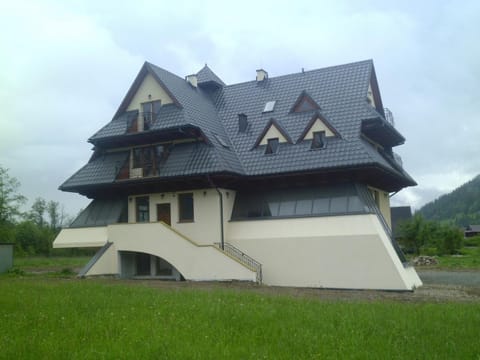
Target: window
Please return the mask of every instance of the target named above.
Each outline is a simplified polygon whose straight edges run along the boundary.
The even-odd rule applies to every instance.
[[[239,220],[256,218],[259,219],[263,218],[265,219],[283,217],[296,217],[327,216],[349,214],[359,214],[369,212],[362,195],[353,184],[345,184],[343,185],[302,188],[283,190],[271,190],[248,192],[241,192],[237,194],[232,213],[232,220]]]
[[[178,195],[179,217],[179,222],[193,222],[194,220],[193,194],[194,193],[183,193],[185,194],[180,194]]]
[[[161,105],[161,101],[157,99],[157,101],[142,103],[142,113],[144,124],[144,130],[149,130],[156,119],[156,117],[160,110]]]
[[[134,200],[136,200],[136,222],[149,222],[149,198],[150,197],[147,196],[143,197],[138,197]]]
[[[316,131],[318,132],[313,132],[313,138],[311,146],[311,149],[320,149],[325,147],[325,131]]]
[[[168,147],[165,145],[157,145],[148,147],[134,148],[132,151],[132,168],[143,168],[143,176],[158,176],[160,173],[160,168],[165,162],[168,156]]]
[[[268,101],[265,105],[263,112],[264,113],[268,112],[272,112],[274,111],[274,107],[276,103],[276,101]]]
[[[274,154],[278,151],[279,139],[277,138],[272,138],[267,140],[267,146],[265,152],[265,154]]]

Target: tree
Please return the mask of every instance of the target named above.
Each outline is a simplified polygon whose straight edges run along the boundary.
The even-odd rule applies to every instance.
[[[404,222],[400,224],[399,232],[400,236],[400,242],[410,251],[418,255],[422,246],[424,245],[425,241],[425,236],[426,232],[425,226],[426,222],[422,216],[416,213],[411,220]]]
[[[44,215],[47,209],[47,204],[45,200],[43,198],[37,197],[32,205],[31,209],[28,215],[28,219],[35,223],[37,225],[41,227],[43,227],[45,223]]]
[[[47,210],[49,218],[50,228],[55,231],[62,225],[61,222],[62,221],[61,217],[62,217],[60,213],[59,212],[60,204],[57,202],[53,201],[49,201],[47,204]]]
[[[8,169],[3,168],[0,164],[0,225],[10,224],[14,222],[17,216],[21,214],[20,207],[25,203],[26,199],[24,196],[18,193],[18,190],[20,186],[20,182],[16,178],[12,177],[8,174]]]

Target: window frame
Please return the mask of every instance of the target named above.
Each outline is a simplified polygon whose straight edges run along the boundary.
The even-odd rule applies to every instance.
[[[314,131],[312,134],[312,141],[310,149],[313,150],[324,149],[326,146],[326,133],[323,129],[322,131]]]
[[[150,222],[150,205],[149,196],[137,196],[139,197],[135,197],[135,222],[138,223],[146,223]],[[139,200],[146,200],[146,210],[140,211],[139,206],[143,204],[139,204]],[[140,221],[140,218],[142,218],[145,220]],[[143,216],[139,216],[142,212]],[[145,214],[146,212],[146,216],[145,218]]]
[[[194,195],[191,191],[190,193],[184,193],[178,194],[177,199],[178,197],[178,222],[181,223],[187,223],[194,222],[195,217],[194,204]],[[191,199],[191,204],[186,204],[184,202],[185,199]],[[190,209],[185,209],[187,205],[192,208]],[[189,216],[184,216],[187,215],[191,212],[191,217]],[[188,210],[187,214],[184,213]]]
[[[273,155],[277,153],[278,153],[279,147],[279,138],[271,138],[267,139],[267,144],[265,150],[265,155]]]

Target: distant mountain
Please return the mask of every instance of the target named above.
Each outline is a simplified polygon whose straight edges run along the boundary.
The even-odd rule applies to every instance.
[[[423,206],[418,212],[422,214],[426,219],[444,221],[450,221],[460,226],[464,226],[472,224],[480,224],[480,175],[470,181],[462,185],[448,194],[444,195],[433,201]]]

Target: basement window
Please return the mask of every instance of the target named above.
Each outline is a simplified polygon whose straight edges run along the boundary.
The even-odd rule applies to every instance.
[[[311,146],[311,149],[320,149],[325,147],[325,131],[316,131],[318,132],[313,132],[313,138]]]
[[[265,154],[273,154],[277,153],[279,144],[279,139],[277,138],[271,138],[267,140],[267,146],[265,150]]]
[[[178,195],[179,218],[179,222],[193,222],[194,220],[193,194],[194,193],[184,193]]]
[[[276,103],[276,101],[268,101],[265,105],[263,112],[264,113],[268,112],[272,112],[274,111],[274,107]]]

